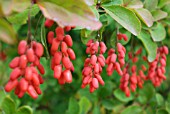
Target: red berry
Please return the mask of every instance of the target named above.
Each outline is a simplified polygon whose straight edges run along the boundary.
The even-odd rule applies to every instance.
[[[49,19],[46,19],[45,24],[44,22],[45,27],[50,28],[54,23],[54,21]]]
[[[28,85],[28,81],[24,79],[26,78],[22,78],[19,83],[20,89],[20,90],[25,92],[26,90],[27,92]]]
[[[60,64],[60,63],[62,59],[62,53],[58,51],[59,52],[55,52],[54,56],[53,61],[56,65]]]
[[[18,54],[21,55],[25,54],[27,47],[27,42],[24,40],[20,41],[20,42],[18,46]]]
[[[64,26],[64,30],[68,32],[69,31],[73,28],[70,26],[66,26],[65,28]]]
[[[72,47],[73,43],[72,39],[70,35],[66,35],[64,38],[65,43],[66,41],[67,46]]]
[[[34,99],[36,99],[38,96],[33,86],[31,85],[29,85],[28,90],[28,94]]]
[[[28,81],[32,80],[32,69],[29,67],[27,67],[25,73],[25,79]]]
[[[20,68],[26,68],[28,60],[27,59],[26,55],[21,55],[23,56],[20,56],[19,64]]]
[[[67,52],[71,60],[75,60],[76,58],[76,56],[74,52],[70,47],[69,49],[68,47]]]
[[[32,48],[30,48],[29,50],[28,48],[26,55],[29,62],[34,62],[35,61],[35,57],[34,52]]]
[[[64,29],[60,27],[57,27],[55,31],[56,31],[56,34],[57,38],[61,38],[62,35],[63,36],[64,36]],[[59,41],[63,40],[63,38],[63,37],[62,36],[62,38],[62,39],[58,39]]]
[[[70,83],[72,82],[72,75],[70,70],[65,70],[63,73],[63,74],[65,81],[65,82]]]
[[[67,44],[64,42],[62,42],[61,45],[61,52],[65,54],[67,53]]]
[[[95,89],[96,89],[100,86],[99,85],[97,78],[93,78],[92,80],[92,84]]]
[[[37,67],[41,74],[45,74],[45,71],[43,65],[39,64]]]
[[[53,39],[51,49],[52,53],[53,52],[57,51],[60,44],[60,41],[56,40],[58,39]]]
[[[21,58],[18,57],[16,57],[10,62],[9,67],[13,69],[19,66],[19,59]]]
[[[41,57],[43,55],[44,51],[44,49],[41,43],[37,43],[36,46],[35,54],[39,57]]]
[[[10,80],[15,80],[21,75],[21,71],[20,68],[16,67],[18,68],[16,68],[11,72],[10,76]]]
[[[62,62],[64,66],[66,69],[70,69],[72,66],[71,62],[69,58],[65,56],[65,57],[62,58]]]
[[[50,31],[47,36],[48,43],[51,44],[52,44],[52,42],[54,38],[54,32],[52,31]]]
[[[59,79],[61,75],[62,71],[62,66],[60,65],[58,65],[54,67],[54,78]]]
[[[16,80],[12,80],[14,81],[10,80],[5,86],[5,88],[4,88],[6,92],[10,92],[12,90],[18,85],[18,81]]]
[[[37,86],[41,85],[40,84],[39,78],[37,74],[33,73],[32,78],[32,83]]]

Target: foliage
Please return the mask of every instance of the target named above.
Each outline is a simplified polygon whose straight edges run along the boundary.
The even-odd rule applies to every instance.
[[[102,40],[107,44],[108,49],[112,47],[115,48],[116,37],[117,31],[127,35],[129,39],[128,41],[120,41],[126,48],[130,52],[132,47],[135,51],[140,47],[144,49],[143,53],[146,54],[149,61],[153,61],[156,57],[157,48],[164,44],[170,47],[170,24],[169,20],[170,16],[170,0],[77,0],[75,3],[75,0],[38,0],[37,5],[31,5],[29,0],[23,0],[21,3],[20,0],[0,0],[0,52],[4,52],[7,56],[5,61],[0,60],[0,114],[46,114],[112,114],[170,114],[170,94],[169,90],[170,74],[170,55],[167,56],[167,62],[166,73],[167,79],[160,87],[155,89],[153,85],[149,81],[145,83],[143,89],[137,89],[128,99],[119,88],[119,81],[120,77],[115,71],[111,77],[108,77],[105,69],[103,70],[102,77],[106,83],[92,94],[87,90],[90,88],[81,89],[82,71],[84,59],[88,56],[85,53],[86,44],[89,39],[97,39]],[[17,50],[18,40],[27,39],[28,23],[28,14],[30,14],[31,22],[31,31],[33,39],[42,43],[44,47],[45,52],[44,56],[41,60],[41,62],[45,68],[46,72],[44,76],[45,82],[41,87],[43,93],[38,99],[34,100],[27,95],[20,99],[15,96],[13,92],[7,94],[4,91],[4,86],[8,80],[11,71],[8,66],[9,62],[17,55]],[[54,30],[54,27],[48,29],[43,27],[45,18],[53,19],[59,25],[63,27],[67,25],[76,26],[76,27],[68,33],[72,36],[74,43],[73,48],[77,57],[75,61],[73,61],[75,68],[73,75],[73,83],[60,86],[58,83],[53,77],[53,71],[49,68],[50,64],[49,48],[45,37],[48,31]],[[125,61],[129,61],[127,57]]]

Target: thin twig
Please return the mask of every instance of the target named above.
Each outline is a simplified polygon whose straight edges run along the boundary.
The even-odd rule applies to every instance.
[[[35,37],[37,32],[39,23],[43,15],[41,14],[38,20],[35,30],[34,37]]]

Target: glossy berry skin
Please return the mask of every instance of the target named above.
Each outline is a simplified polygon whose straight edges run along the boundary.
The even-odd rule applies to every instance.
[[[86,51],[87,54],[90,54],[90,57],[85,59],[84,67],[82,71],[83,79],[81,87],[84,88],[89,84],[90,86],[89,90],[91,94],[92,93],[98,88],[99,88],[99,84],[104,85],[104,82],[100,74],[101,74],[102,70],[102,67],[106,66],[105,65],[105,59],[103,55],[105,52],[107,48],[104,43],[105,42],[100,42],[96,41],[96,42],[92,40],[89,40],[86,45],[87,46]]]
[[[49,19],[46,19],[45,24],[44,22],[45,27],[50,28],[54,23],[54,21]]]
[[[71,60],[75,60],[76,58],[76,56],[73,49],[71,48],[73,44],[73,43],[72,39],[70,35],[65,35],[65,31],[67,32],[71,30],[72,28],[71,26],[67,26],[63,28],[59,26],[55,28],[55,35],[53,31],[50,31],[47,36],[47,39],[50,46],[50,54],[52,55],[51,64],[51,68],[54,72],[54,78],[57,79],[59,84],[62,85],[66,83],[71,83],[72,81],[72,75],[71,70],[72,72],[74,71],[74,67]],[[55,38],[53,37],[56,36]]]
[[[21,55],[25,54],[27,47],[27,42],[23,40],[21,41],[20,42],[18,46],[18,54]]]
[[[40,58],[43,54],[43,48],[42,44],[33,41],[29,44],[27,44],[27,42],[23,40],[19,43],[18,48],[18,52],[20,55],[20,57],[16,57],[10,62],[9,66],[12,70],[13,69],[10,75],[10,79],[6,85],[5,86],[5,91],[8,92],[12,91],[14,88],[15,92],[15,93],[18,97],[19,98],[23,97],[25,93],[28,93],[32,98],[36,99],[38,96],[38,94],[41,94],[41,89],[40,91],[39,85],[43,83],[44,81],[40,74],[38,73],[44,74],[45,72],[44,68],[42,64],[40,64]],[[25,46],[22,48],[20,47]],[[39,72],[37,70],[38,68]]]

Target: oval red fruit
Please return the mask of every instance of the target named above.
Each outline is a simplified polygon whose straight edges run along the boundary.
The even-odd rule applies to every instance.
[[[26,78],[22,78],[19,83],[20,89],[20,90],[25,92],[26,90],[27,92],[28,85],[28,81],[24,79]]]
[[[20,41],[20,42],[18,46],[18,54],[21,55],[25,54],[27,47],[27,42],[24,40]]]
[[[44,24],[45,27],[50,28],[54,23],[54,21],[49,19],[46,19],[45,23]]]
[[[95,89],[96,89],[100,86],[99,85],[97,78],[93,78],[92,80],[92,84]]]
[[[11,72],[10,76],[10,80],[14,80],[18,78],[21,74],[21,72],[20,68],[16,67],[18,68],[16,68]]]
[[[33,86],[31,85],[29,85],[28,90],[28,94],[34,99],[36,99],[38,96]]]
[[[49,31],[48,36],[47,34],[47,39],[49,44],[53,44],[52,43],[54,36],[54,32],[53,31]]]
[[[53,52],[57,51],[60,44],[60,40],[59,42],[56,38],[54,40],[53,38],[51,49],[52,53]]]
[[[64,66],[66,69],[70,69],[72,66],[70,59],[67,57],[63,57],[62,60],[62,62]]]
[[[62,71],[62,66],[60,65],[58,65],[54,67],[54,78],[59,79],[61,75]]]
[[[45,74],[45,71],[43,65],[39,64],[37,67],[41,74]]]
[[[36,45],[35,54],[39,57],[41,57],[43,55],[44,51],[44,49],[41,43],[36,43]]]
[[[8,82],[5,86],[5,88],[4,88],[6,92],[10,92],[12,90],[18,85],[18,81],[16,80],[11,81],[13,80],[11,80],[9,81]]]
[[[27,50],[26,55],[29,62],[34,62],[35,61],[35,57],[34,52],[32,48],[31,48]]]
[[[66,52],[67,54],[67,44],[64,42],[62,42],[61,45],[61,52],[65,54]]]
[[[59,52],[55,52],[54,57],[53,59],[55,60],[53,60],[56,65],[60,64],[60,63],[62,59],[62,53],[58,51]]]
[[[26,68],[28,60],[27,59],[26,55],[21,55],[23,56],[20,56],[19,64],[20,68]]]
[[[69,49],[68,47],[67,52],[71,60],[75,60],[76,58],[76,56],[74,52],[70,47]]]
[[[10,62],[9,67],[13,69],[14,68],[18,67],[19,65],[19,57],[16,57]]]
[[[27,67],[25,71],[25,79],[29,81],[32,80],[32,69],[29,67]]]
[[[70,83],[72,82],[72,75],[70,70],[65,70],[64,72],[63,70],[63,74],[65,81],[65,82]]]
[[[64,29],[62,27],[58,27],[55,29],[57,38],[63,36],[64,36]],[[59,41],[63,40],[64,39],[59,39]]]
[[[64,40],[69,47],[72,47],[73,43],[72,39],[70,35],[66,35],[64,38]]]

